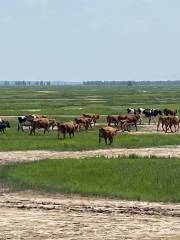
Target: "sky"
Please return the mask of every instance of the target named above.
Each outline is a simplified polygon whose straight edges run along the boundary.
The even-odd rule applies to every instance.
[[[74,81],[103,80],[173,80],[180,79],[180,0],[0,0],[0,80],[51,80]]]

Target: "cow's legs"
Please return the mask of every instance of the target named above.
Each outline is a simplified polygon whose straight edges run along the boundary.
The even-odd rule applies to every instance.
[[[58,128],[58,140],[60,137],[60,130]]]
[[[111,145],[113,141],[113,137],[111,135],[109,138],[109,143],[110,141],[109,145]]]
[[[44,128],[44,135],[46,132],[46,130],[49,134],[49,128]]]
[[[167,133],[169,127],[170,127],[169,124],[165,124],[165,133]],[[172,128],[170,128],[170,129],[171,129]]]
[[[32,128],[30,130],[30,134],[31,136],[33,131],[34,135],[35,135],[35,130],[36,129]]]
[[[24,131],[23,126],[22,124],[18,124],[18,133],[20,129],[23,131]]]
[[[177,125],[177,131],[179,131],[179,122]]]
[[[101,137],[99,133],[99,145],[101,142]]]
[[[137,122],[134,123],[136,130],[137,132]]]
[[[162,129],[165,133],[167,127],[166,126],[163,122],[162,124]],[[164,126],[165,126],[165,127],[164,128]]]
[[[143,122],[142,119],[142,116],[140,116],[139,121],[140,126]]]
[[[1,130],[0,128],[0,132],[4,133],[5,135],[4,128],[2,128]]]
[[[161,120],[158,120],[157,129],[157,131],[159,131],[159,127],[161,122],[159,121]]]
[[[149,118],[149,126],[151,122],[151,115]]]
[[[173,126],[171,123],[170,128],[172,134],[173,132],[172,126]],[[175,131],[174,131],[175,133],[176,129],[174,125]]]

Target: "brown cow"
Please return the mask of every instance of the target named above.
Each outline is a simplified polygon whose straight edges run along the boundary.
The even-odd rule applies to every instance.
[[[40,128],[44,129],[44,134],[47,132],[45,131],[49,132],[49,128],[50,128],[53,121],[46,118],[41,118],[37,119],[34,119],[31,123],[31,125],[30,134],[34,133],[35,136],[35,130],[38,129],[42,129]]]
[[[49,119],[50,123],[50,127],[52,127],[52,131],[56,125],[57,127],[57,123],[55,119]]]
[[[158,132],[159,130],[160,124],[162,126],[162,130],[166,132],[167,132],[168,123],[167,118],[169,117],[165,116],[160,116],[158,120],[157,129]]]
[[[127,119],[122,120],[120,121],[120,125],[122,132],[126,131],[130,131],[132,125],[133,125],[135,124],[131,122]]]
[[[47,118],[49,118],[45,115],[40,115],[34,114],[32,115],[31,115],[34,119]]]
[[[109,115],[108,114],[107,119],[108,126],[111,126],[111,122],[112,123],[116,126],[118,126],[119,120],[119,116],[117,115]]]
[[[174,126],[174,132],[178,131],[179,129],[179,117],[177,116],[169,116],[169,127],[171,130],[172,133],[173,131],[172,130],[172,126]]]
[[[118,130],[119,129],[111,127],[109,126],[105,126],[107,127],[103,127],[99,129],[99,145],[101,142],[101,138],[104,138],[105,140],[106,145],[107,143],[107,139],[109,139],[109,143],[110,145],[112,144],[114,135],[116,135],[116,134]]]
[[[175,116],[177,113],[177,109],[164,109],[163,111],[164,115],[169,116],[167,115]]]
[[[179,124],[180,120],[178,116],[160,116],[158,120],[157,129],[158,132],[160,124],[162,125],[163,132],[164,130],[167,134],[168,129],[172,130],[170,131],[172,132],[175,132],[179,130]],[[173,130],[172,126],[173,128],[174,126],[174,131]]]
[[[124,130],[125,130],[125,126],[127,127],[133,125],[135,126],[137,132],[137,122],[139,121],[140,117],[140,115],[138,114],[126,114],[128,115],[123,115],[118,117],[118,119],[121,124],[121,129]]]
[[[88,131],[89,126],[91,129],[92,127],[91,123],[92,125],[92,119],[91,118],[83,117],[78,117],[80,118],[75,118],[74,120],[77,125],[78,123],[79,129],[79,131],[82,125],[83,125],[86,131],[87,129]]]
[[[63,137],[66,138],[66,134],[68,133],[71,139],[71,135],[73,135],[74,137],[74,133],[78,126],[77,124],[73,122],[69,122],[63,123],[64,122],[59,122],[58,124],[57,122],[58,132],[58,140],[60,137],[60,132],[63,133]]]
[[[98,118],[99,120],[99,115],[97,114],[86,113],[88,114],[83,114],[83,117],[91,118],[93,123],[94,123],[94,127],[97,120]]]

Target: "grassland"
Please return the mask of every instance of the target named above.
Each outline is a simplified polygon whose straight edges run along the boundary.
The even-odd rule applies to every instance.
[[[37,132],[37,135],[29,135],[29,132],[20,132],[18,133],[16,129],[12,129],[6,133],[6,135],[0,134],[0,151],[25,150],[55,150],[60,151],[71,150],[75,151],[80,150],[92,150],[100,148],[135,148],[159,146],[176,145],[180,145],[180,138],[179,134],[168,135],[170,134],[162,135],[153,133],[151,134],[132,135],[126,134],[121,134],[114,137],[114,141],[112,145],[106,145],[103,140],[99,145],[98,138],[98,132],[97,128],[87,131],[77,132],[71,140],[68,135],[66,139],[57,139],[57,131],[52,131],[48,134],[44,135],[42,131]]]
[[[98,126],[92,129],[87,132],[83,131],[76,133],[72,139],[57,139],[57,131],[52,131],[48,134],[44,135],[42,131],[38,131],[35,136],[31,136],[28,131],[17,133],[17,116],[32,114],[44,114],[51,118],[58,120],[72,120],[75,116],[79,116],[85,113],[98,113],[101,117],[99,121],[102,125],[106,124],[105,119],[107,114],[125,114],[128,107],[139,108],[137,107],[165,109],[166,108],[176,108],[180,112],[180,87],[151,87],[145,86],[137,87],[115,86],[98,87],[96,86],[64,86],[60,87],[0,87],[0,117],[10,121],[11,128],[7,130],[6,134],[0,134],[0,151],[23,150],[55,150],[59,151],[68,150],[90,150],[101,148],[136,148],[156,146],[180,145],[180,134],[156,134],[156,131],[149,134],[120,134],[115,137],[112,146],[107,145],[103,142],[99,146],[98,139]],[[98,158],[82,160],[67,159],[61,160],[48,160],[30,163],[2,166],[0,168],[0,183],[4,182],[16,188],[25,189],[29,188],[70,193],[78,193],[84,195],[93,195],[152,201],[180,202],[180,159],[144,158],[118,158],[109,159],[103,158]]]
[[[158,108],[162,109],[166,107],[176,108],[180,111],[180,94],[179,96],[180,87],[176,86],[161,87],[155,87],[141,86],[137,87],[115,86],[64,86],[60,87],[0,87],[0,115],[8,115],[12,116],[21,115],[26,115],[30,113],[45,114],[52,117],[60,118],[60,119],[69,114],[69,118],[73,115],[81,115],[82,113],[91,112],[98,113],[102,115],[113,114],[120,114],[125,113],[128,107],[133,107]]]
[[[180,159],[173,158],[169,159],[157,158],[140,158],[136,157],[122,158],[115,158],[109,159],[101,157],[102,158],[79,159],[49,160],[4,166],[0,168],[0,180],[8,182],[9,186],[21,189],[38,189],[48,191],[53,191],[67,193],[77,193],[83,195],[92,195],[113,197],[117,197],[123,199],[130,199],[152,201],[175,202],[180,202]]]
[[[0,117],[9,120],[11,125],[11,129],[8,129],[6,135],[0,134],[0,151],[13,150],[29,150],[34,149],[61,150],[85,150],[109,147],[102,143],[99,147],[98,140],[98,132],[97,128],[88,131],[88,133],[83,132],[79,133],[72,139],[58,140],[56,131],[50,133],[44,136],[40,130],[36,136],[30,136],[28,132],[21,132],[17,133],[17,116],[32,114],[45,114],[50,118],[54,118],[57,120],[72,120],[76,116],[80,116],[81,114],[90,112],[97,113],[101,115],[99,122],[106,124],[105,118],[107,114],[125,114],[128,107],[140,107],[157,108],[162,109],[167,107],[180,109],[180,94],[179,96],[180,87],[152,87],[144,86],[138,87],[116,86],[97,87],[97,86],[64,86],[60,87],[0,87]],[[155,132],[149,135],[118,135],[115,139],[113,145],[110,147],[125,147],[129,148],[136,147],[142,147],[159,146],[180,144],[179,134],[158,136]]]

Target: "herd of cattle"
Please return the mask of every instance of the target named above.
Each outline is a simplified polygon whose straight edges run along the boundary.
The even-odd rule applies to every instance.
[[[136,109],[128,108],[127,110],[127,114],[123,115],[108,115],[106,119],[107,121],[107,126],[99,128],[99,143],[101,143],[101,138],[104,138],[106,145],[108,139],[110,144],[113,142],[113,136],[119,131],[130,131],[131,126],[134,126],[137,132],[137,125],[142,123],[142,118],[148,118],[149,125],[153,117],[158,117],[157,130],[158,132],[161,125],[163,131],[167,132],[169,129],[171,132],[175,132],[179,130],[180,119],[177,115],[177,109],[166,109],[162,110],[154,109],[144,109],[140,108]],[[36,129],[44,129],[44,134],[49,131],[50,128],[54,129],[56,126],[58,133],[58,138],[60,138],[60,134],[63,134],[64,139],[68,133],[70,137],[74,136],[75,131],[79,131],[83,129],[87,130],[95,125],[100,116],[97,114],[83,114],[82,116],[74,118],[74,120],[69,122],[59,122],[54,119],[50,119],[45,115],[38,115],[32,114],[34,115],[20,116],[17,118],[18,122],[18,128],[17,126],[18,131],[24,131],[24,127],[28,127],[30,134],[35,134]],[[5,132],[6,128],[10,128],[10,125],[9,121],[5,121],[0,118],[0,132]]]

